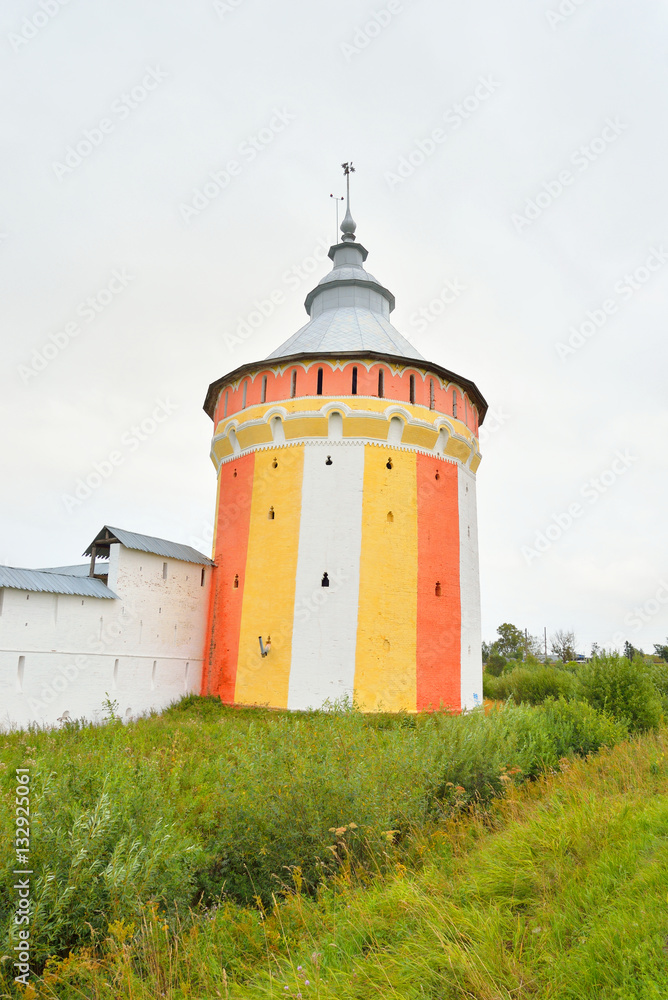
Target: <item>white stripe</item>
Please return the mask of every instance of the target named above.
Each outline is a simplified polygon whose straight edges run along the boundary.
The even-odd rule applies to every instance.
[[[326,445],[306,445],[304,451],[302,498],[288,709],[301,709],[321,706],[326,700],[334,701],[344,696],[352,697],[354,683],[361,547],[361,531],[365,449],[343,447],[331,441]],[[329,588],[321,585],[325,571],[330,581]],[[332,465],[325,464],[329,454]]]
[[[470,708],[482,703],[481,611],[480,602],[479,566],[475,475],[460,466],[458,470],[458,492],[459,514],[461,615],[461,709]]]

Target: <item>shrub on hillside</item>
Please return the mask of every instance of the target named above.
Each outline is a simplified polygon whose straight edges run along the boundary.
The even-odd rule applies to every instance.
[[[578,672],[579,696],[596,708],[607,712],[627,723],[630,731],[639,732],[657,727],[662,717],[661,696],[649,667],[639,655],[630,661],[625,657],[614,654],[595,657]]]
[[[504,656],[497,652],[492,652],[487,659],[485,666],[485,670],[486,674],[496,677],[500,676],[506,667],[508,661]]]
[[[661,660],[650,659],[652,660],[645,660],[647,671],[655,687],[660,698],[664,715],[668,717],[668,663]]]
[[[542,704],[547,698],[572,697],[576,689],[576,681],[570,673],[552,666],[544,666],[535,661],[535,665],[518,666],[513,670],[498,677],[483,678],[483,695],[494,700],[506,700],[511,696],[516,703]]]

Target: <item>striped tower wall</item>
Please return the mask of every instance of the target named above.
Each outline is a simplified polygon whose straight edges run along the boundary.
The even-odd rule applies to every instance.
[[[352,364],[316,361],[307,365],[260,367],[254,375],[222,389],[215,409],[212,454],[219,476],[210,625],[203,690],[227,702],[303,710],[348,696],[365,709],[390,711],[472,707],[482,696],[475,474],[479,461],[477,411],[462,389],[422,369],[357,361],[357,395],[351,395]],[[271,637],[271,652],[262,658],[258,639]],[[384,398],[378,398],[378,368],[384,368]],[[322,370],[322,395],[317,394],[318,368]],[[292,397],[294,370],[297,374],[296,395]],[[330,586],[321,586],[325,572]]]

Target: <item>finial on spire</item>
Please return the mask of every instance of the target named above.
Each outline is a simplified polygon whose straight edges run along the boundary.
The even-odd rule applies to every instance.
[[[352,161],[341,164],[346,179],[347,203],[346,213],[340,227],[343,234],[342,240],[347,242],[356,240],[355,234],[356,224],[352,217],[350,210],[350,174],[355,171]]]

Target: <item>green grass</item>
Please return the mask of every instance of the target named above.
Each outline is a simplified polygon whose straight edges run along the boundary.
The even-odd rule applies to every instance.
[[[39,967],[52,955],[33,991],[15,993],[6,963],[0,965],[0,994],[68,998],[297,997],[347,998],[658,997],[668,994],[668,796],[668,735],[665,728],[628,742],[626,726],[582,703],[551,702],[463,716],[368,717],[354,711],[299,714],[230,710],[208,699],[191,699],[174,710],[129,726],[81,727],[0,737],[9,779],[17,766],[31,766],[35,815],[32,836],[36,910],[33,920]],[[10,842],[14,784],[5,777],[0,821],[4,843]],[[9,866],[0,881],[0,914],[6,926],[13,906]]]

